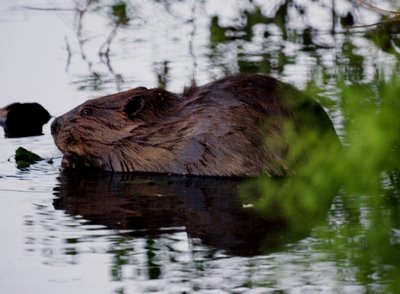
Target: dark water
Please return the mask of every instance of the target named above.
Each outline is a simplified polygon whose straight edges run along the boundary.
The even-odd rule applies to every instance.
[[[61,155],[54,145],[47,124],[43,136],[17,139],[5,139],[0,133],[0,227],[2,235],[0,249],[0,293],[186,293],[360,293],[381,291],[382,282],[378,277],[367,283],[359,282],[354,267],[338,262],[317,245],[324,242],[314,234],[319,220],[300,234],[289,229],[283,217],[259,215],[253,205],[239,196],[240,179],[175,177],[150,175],[71,174],[59,172]],[[387,77],[398,70],[397,59],[399,48],[395,43],[378,44],[361,30],[353,30],[349,35],[344,28],[345,23],[368,24],[381,20],[380,14],[347,1],[49,1],[21,1],[0,1],[0,72],[1,106],[14,102],[38,101],[54,115],[59,115],[87,99],[142,85],[149,87],[161,86],[178,93],[195,80],[198,85],[236,72],[259,72],[269,74],[303,89],[318,86],[323,92],[316,96],[326,109],[334,123],[338,133],[342,134],[343,118],[340,108],[340,92],[335,86],[340,73],[348,83],[371,82],[378,76]],[[25,169],[17,169],[12,155],[20,145],[47,159]],[[339,194],[333,196],[330,209],[321,208],[332,223],[338,222],[344,212]],[[397,1],[379,1],[380,8],[399,9]]]

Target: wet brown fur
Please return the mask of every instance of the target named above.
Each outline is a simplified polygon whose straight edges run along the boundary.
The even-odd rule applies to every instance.
[[[284,124],[289,120],[293,121],[298,129],[304,129],[315,123],[319,128],[335,133],[328,117],[321,107],[292,87],[273,78],[260,75],[235,75],[189,90],[180,96],[161,89],[136,88],[128,91],[87,101],[54,121],[52,125],[52,131],[56,145],[64,153],[63,166],[73,166],[80,161],[83,165],[97,167],[107,171],[128,172],[146,172],[219,176],[252,176],[264,172],[270,175],[283,175],[290,172],[291,167],[285,164],[288,147],[283,135]],[[306,114],[312,114],[306,118],[302,118]]]

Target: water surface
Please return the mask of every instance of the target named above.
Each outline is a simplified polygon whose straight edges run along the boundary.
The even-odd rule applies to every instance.
[[[325,251],[316,249],[323,241],[314,234],[315,227],[308,228],[301,234],[291,232],[283,219],[258,214],[252,205],[238,196],[239,179],[229,179],[83,173],[62,173],[60,169],[61,153],[56,149],[46,124],[43,136],[7,140],[0,132],[0,226],[2,234],[0,257],[0,292],[5,293],[144,293],[148,292],[169,293],[287,293],[361,293],[381,289],[381,280],[366,285],[357,280],[355,268],[339,263]],[[377,75],[388,76],[396,70],[397,61],[393,54],[377,46],[361,32],[346,34],[341,22],[350,11],[356,17],[355,22],[366,24],[379,21],[380,15],[373,11],[355,6],[347,1],[258,1],[185,1],[127,1],[121,13],[116,13],[115,8],[125,1],[34,1],[20,0],[0,3],[0,69],[1,107],[13,102],[38,101],[56,117],[87,99],[139,86],[155,87],[161,86],[177,93],[194,82],[201,84],[229,74],[240,72],[256,72],[269,74],[303,89],[314,83],[323,89],[323,95],[316,96],[328,112],[340,135],[343,123],[340,105],[340,94],[335,85],[337,76],[343,73],[348,83],[371,82]],[[44,160],[25,169],[17,169],[13,155],[20,145],[42,156]],[[332,205],[325,215],[335,222],[344,213],[339,194],[332,196]],[[396,8],[393,1],[380,1],[383,8]]]

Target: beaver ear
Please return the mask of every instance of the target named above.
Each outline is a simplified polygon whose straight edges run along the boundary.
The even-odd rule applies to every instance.
[[[144,98],[142,97],[135,97],[131,99],[130,99],[124,108],[124,112],[131,118],[135,116],[144,108],[145,102]]]

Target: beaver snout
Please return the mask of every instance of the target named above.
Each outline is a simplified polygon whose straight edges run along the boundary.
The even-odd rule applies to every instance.
[[[58,118],[55,118],[52,123],[51,126],[51,134],[53,135],[57,133],[59,129],[60,125],[59,120]]]

